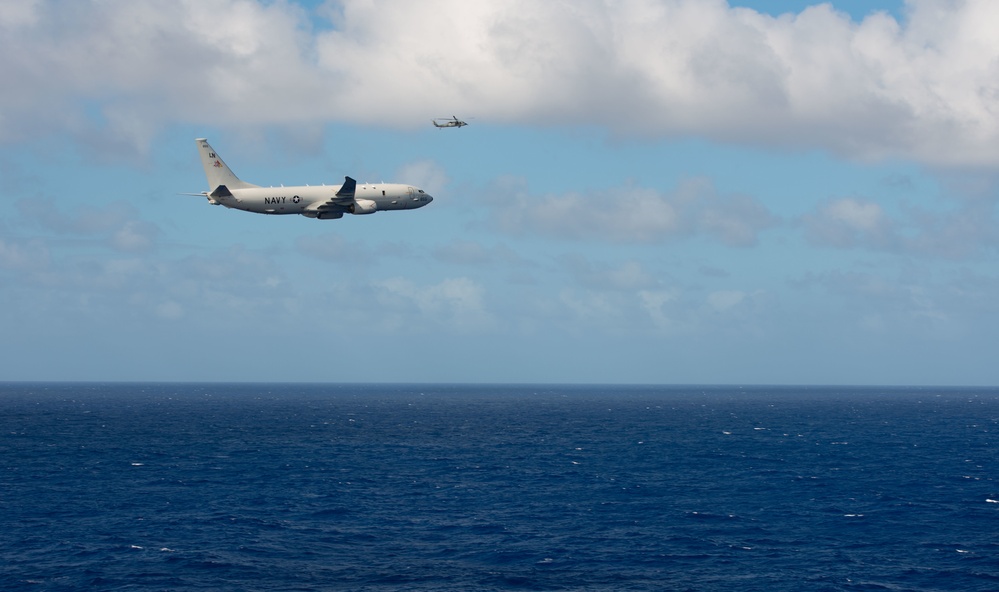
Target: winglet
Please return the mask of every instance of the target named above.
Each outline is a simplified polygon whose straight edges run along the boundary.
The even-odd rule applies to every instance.
[[[345,177],[345,182],[341,188],[336,194],[337,197],[354,197],[356,189],[356,180],[348,176]]]

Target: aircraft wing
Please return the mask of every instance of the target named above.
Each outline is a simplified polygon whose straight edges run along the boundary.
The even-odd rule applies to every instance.
[[[344,184],[342,186],[333,197],[315,207],[315,210],[320,212],[337,211],[342,212],[346,207],[354,205],[354,200],[356,188],[356,180],[346,175]]]
[[[356,180],[346,175],[345,181],[340,190],[336,193],[334,197],[327,201],[326,204],[333,205],[347,205],[353,203],[356,189]]]

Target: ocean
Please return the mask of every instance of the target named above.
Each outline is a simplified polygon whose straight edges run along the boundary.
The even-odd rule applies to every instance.
[[[7,383],[0,385],[0,582],[2,590],[238,590],[242,591],[407,590],[977,591],[999,590],[999,389],[947,388],[452,385]]]

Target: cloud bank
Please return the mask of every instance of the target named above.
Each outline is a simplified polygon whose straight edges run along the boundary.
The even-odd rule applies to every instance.
[[[11,143],[46,132],[106,133],[141,148],[163,127],[176,122],[238,126],[313,124],[340,121],[403,127],[424,125],[427,117],[454,110],[474,112],[480,121],[509,124],[600,125],[621,136],[664,137],[699,135],[721,141],[792,149],[819,148],[856,160],[903,158],[939,166],[977,167],[999,165],[999,39],[990,28],[999,18],[999,4],[988,0],[909,0],[904,21],[876,12],[859,23],[825,3],[775,18],[721,0],[562,0],[542,3],[520,0],[474,3],[461,1],[347,0],[327,3],[313,12],[290,2],[263,3],[246,0],[83,0],[71,3],[36,0],[0,6],[0,78],[0,142]]]

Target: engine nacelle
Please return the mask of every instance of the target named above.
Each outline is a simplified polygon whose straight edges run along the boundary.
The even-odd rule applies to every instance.
[[[377,211],[377,206],[376,201],[364,199],[355,199],[354,203],[346,207],[351,214],[358,215],[371,214]]]

